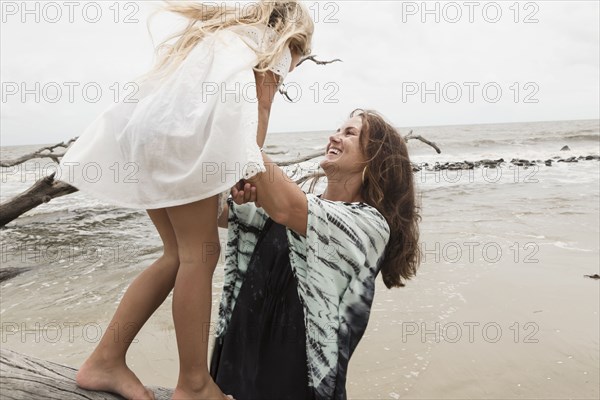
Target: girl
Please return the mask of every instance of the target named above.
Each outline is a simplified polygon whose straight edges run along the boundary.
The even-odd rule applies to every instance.
[[[295,0],[281,1],[264,1],[240,9],[197,3],[167,4],[166,9],[188,19],[187,26],[170,45],[166,40],[158,49],[159,59],[155,68],[142,78],[136,102],[115,104],[98,117],[62,158],[59,171],[60,179],[91,195],[120,206],[146,209],[163,242],[163,254],[134,280],[123,297],[103,337],[76,375],[77,384],[84,389],[115,392],[128,399],[152,399],[153,395],[126,365],[125,356],[130,344],[143,325],[173,289],[173,312],[180,366],[178,382],[173,395],[173,399],[222,399],[224,395],[210,377],[207,365],[207,341],[198,339],[198,334],[208,327],[211,309],[211,280],[220,252],[216,222],[230,187],[240,180],[265,170],[260,149],[265,139],[271,104],[277,86],[302,57],[310,53],[313,24],[305,7]]]

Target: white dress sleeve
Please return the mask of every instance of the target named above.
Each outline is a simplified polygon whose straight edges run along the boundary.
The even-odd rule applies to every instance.
[[[275,64],[268,69],[280,76],[282,81],[285,79],[290,69],[292,61],[292,56],[289,47],[286,47],[281,57],[277,60]]]
[[[230,28],[235,32],[241,35],[249,46],[256,50],[265,50],[275,39],[277,35],[272,28],[268,27],[262,28],[252,25],[240,25]],[[268,69],[280,76],[280,80],[283,81],[286,77],[290,69],[292,61],[292,56],[289,47],[286,47],[283,53]]]

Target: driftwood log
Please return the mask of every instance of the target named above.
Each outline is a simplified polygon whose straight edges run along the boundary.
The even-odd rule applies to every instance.
[[[55,198],[60,197],[78,191],[78,189],[62,181],[54,180],[55,173],[40,179],[28,190],[5,202],[0,204],[0,228],[17,218],[24,213]],[[424,170],[429,171],[452,170],[470,170],[476,168],[498,168],[507,163],[524,168],[543,166],[551,167],[555,163],[574,163],[591,160],[600,161],[600,155],[589,155],[587,156],[573,156],[565,158],[556,156],[546,160],[532,160],[512,158],[509,162],[501,158],[493,160],[487,159],[472,161],[467,160],[454,162],[412,164],[413,172]],[[323,155],[323,151],[321,151],[293,159],[276,162],[282,167],[287,167],[315,159]],[[418,140],[434,148],[437,153],[442,153],[437,144],[417,135],[413,135],[411,130],[403,139],[407,140]],[[301,185],[311,180],[316,183],[315,179],[324,176],[322,172],[317,172],[303,175],[295,179],[296,184]],[[30,158],[24,156],[19,158],[20,162],[24,162],[30,159],[37,158],[36,153],[29,154]],[[13,161],[9,161],[11,166],[15,165]]]
[[[56,363],[35,358],[6,349],[0,349],[0,398],[6,400],[118,400],[123,398],[112,393],[87,391],[77,387],[75,381],[76,369]],[[170,400],[172,395],[172,389],[157,387],[150,387],[155,394],[156,400]]]
[[[0,205],[0,229],[21,215],[43,203],[47,203],[53,199],[79,191],[78,189],[62,181],[54,179],[56,173],[54,173],[35,182],[31,188]],[[12,167],[21,163],[44,156],[52,158],[56,163],[60,162],[59,158],[62,154],[57,157],[53,153],[51,157],[42,151],[50,149],[50,151],[58,146],[64,146],[64,143],[53,146],[45,147],[37,151],[21,157],[15,160],[6,161],[5,165]],[[279,161],[278,165],[282,167],[288,167],[323,156],[323,151],[317,152],[289,160]],[[9,268],[0,268],[0,283],[16,276],[28,270],[28,268],[11,267]],[[315,185],[320,177],[325,175],[321,172],[305,174],[295,179],[296,183],[301,186],[307,182],[312,180],[309,191],[313,190]],[[412,139],[418,139],[423,141],[433,147],[439,152],[439,148],[433,143],[425,140],[420,137],[410,136],[412,132],[404,138],[407,140]],[[78,138],[74,138],[69,143],[73,142]],[[293,176],[297,172],[292,171]],[[416,170],[415,165],[412,170]]]
[[[12,278],[22,273],[29,271],[32,268],[28,267],[3,267],[5,268],[0,268],[0,283],[4,281]]]
[[[26,212],[34,208],[55,198],[76,192],[78,189],[64,182],[54,179],[55,173],[35,181],[33,186],[26,191],[5,202],[0,205],[0,228],[4,226]],[[33,153],[20,157],[15,160],[4,161],[2,165],[12,167],[29,160],[44,157],[49,157],[58,163],[63,154],[44,153],[44,151],[50,149],[50,151],[59,146],[65,146],[64,142],[53,146],[45,147]],[[278,162],[278,165],[285,167],[314,159],[324,155],[322,150],[311,154],[290,160]],[[423,142],[431,146],[439,153],[441,152],[436,144],[421,137],[412,135],[412,130],[405,136],[405,140],[415,139]],[[303,183],[313,178],[318,175],[312,174],[300,177],[295,181],[299,184]],[[68,143],[74,142],[77,138],[73,138]]]
[[[78,189],[64,182],[58,180],[54,180],[55,173],[37,180],[34,185],[26,191],[18,195],[5,203],[0,204],[0,227],[4,226],[24,213],[40,205],[40,204],[49,202],[51,199],[59,197],[78,191]]]

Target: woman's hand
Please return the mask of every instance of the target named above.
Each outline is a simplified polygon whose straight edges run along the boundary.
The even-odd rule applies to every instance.
[[[240,180],[231,190],[232,199],[236,204],[241,205],[250,202],[254,202],[257,207],[261,207],[260,206],[257,201],[256,186],[244,181],[245,180]]]

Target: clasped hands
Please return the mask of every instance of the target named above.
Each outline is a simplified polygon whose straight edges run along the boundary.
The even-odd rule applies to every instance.
[[[252,184],[242,179],[231,189],[231,195],[233,200],[236,204],[241,205],[250,202],[254,202],[257,207],[261,207],[257,199],[257,188]]]

